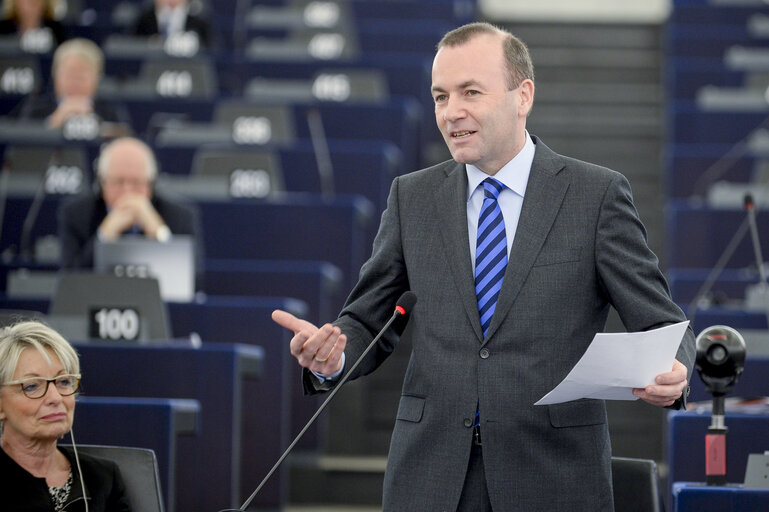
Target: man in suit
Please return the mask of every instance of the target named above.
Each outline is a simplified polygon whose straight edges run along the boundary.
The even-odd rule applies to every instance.
[[[410,317],[413,347],[391,440],[383,494],[384,511],[612,511],[611,454],[604,401],[588,399],[546,406],[532,405],[562,380],[582,355],[597,332],[603,331],[610,304],[615,307],[629,332],[647,330],[686,319],[671,299],[654,254],[650,251],[625,178],[612,170],[558,155],[524,128],[534,100],[533,68],[526,46],[511,34],[484,23],[473,23],[450,32],[440,41],[431,72],[436,120],[454,159],[394,180],[370,260],[362,267],[359,280],[336,322],[319,327],[277,310],[273,320],[296,332],[289,347],[304,369],[307,392],[329,390],[354,363],[390,315],[396,299],[408,289],[420,298]],[[652,404],[669,408],[683,405],[694,358],[694,336],[688,330],[670,370],[633,394]],[[399,335],[389,331],[350,377],[371,373],[394,349]],[[485,251],[488,219],[496,207],[501,215],[494,215],[502,258],[486,266]],[[486,275],[502,277],[500,290],[487,292]]]
[[[159,36],[164,39],[170,36],[187,32],[196,33],[201,47],[208,47],[211,42],[211,32],[209,24],[204,18],[191,14],[187,0],[155,0],[154,5],[141,12],[136,21],[133,31],[134,35],[141,36]]]
[[[157,165],[151,149],[142,141],[128,136],[114,140],[104,147],[98,161],[98,174],[99,186],[96,191],[72,198],[62,204],[58,215],[59,233],[62,244],[62,268],[89,268],[93,266],[93,249],[95,240],[112,241],[125,234],[139,235],[162,242],[170,239],[173,234],[197,235],[197,213],[190,206],[154,193],[153,184],[157,174]]]
[[[130,118],[123,104],[101,100],[97,96],[98,88],[102,77],[104,65],[104,56],[98,45],[87,39],[77,38],[66,41],[59,46],[54,54],[51,72],[53,84],[52,90],[27,97],[13,114],[23,119],[43,119],[48,127],[56,129],[62,128],[69,119],[93,116],[97,122],[114,125],[110,127],[105,125],[102,133],[108,135],[114,132],[128,132]]]

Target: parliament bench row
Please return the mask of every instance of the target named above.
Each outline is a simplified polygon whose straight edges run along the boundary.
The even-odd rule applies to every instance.
[[[468,11],[476,3],[472,0],[462,0],[458,2],[454,0],[399,0],[395,3],[391,0],[346,0],[342,2],[332,2],[350,6],[356,20],[367,19],[400,19],[401,17],[428,21],[437,19],[449,21],[454,19],[464,11],[466,16]],[[293,8],[303,10],[311,0],[299,1],[275,0],[253,0],[244,4],[248,7],[261,6],[273,8]],[[111,13],[114,9],[122,4],[126,0],[78,0],[81,9],[92,9],[100,13]],[[205,0],[202,5],[209,8],[215,7],[217,12],[231,16],[239,12],[237,8],[242,8],[243,3],[236,0],[217,0],[214,5],[213,0]],[[128,0],[130,4],[141,4],[146,0]]]
[[[722,256],[734,235],[747,220],[747,215],[743,208],[725,209],[718,209],[700,205],[695,205],[683,200],[672,200],[667,203],[665,215],[666,253],[666,268],[693,268],[708,269],[713,268]],[[750,234],[746,230],[740,242],[735,248],[732,256],[725,263],[725,268],[741,268],[755,266],[755,255]],[[760,210],[756,216],[760,242],[763,254],[769,254],[769,237],[761,235],[769,232],[769,216],[762,215]]]
[[[325,167],[309,141],[304,140],[280,147],[257,147],[232,144],[209,144],[198,146],[165,144],[154,148],[159,174],[156,185],[157,190],[182,196],[191,200],[241,198],[263,199],[282,192],[305,192],[333,196],[337,194],[351,194],[363,196],[372,203],[376,214],[384,210],[392,178],[404,172],[402,154],[392,143],[381,141],[329,141],[329,161]],[[0,145],[0,159],[8,172],[8,194],[31,197],[42,184],[48,194],[74,194],[86,191],[95,184],[95,164],[101,147],[98,141],[59,141],[55,143],[21,143]]]
[[[315,59],[309,58],[276,60],[277,56],[268,61],[249,59],[242,55],[201,50],[196,56],[187,58],[170,56],[162,48],[148,45],[140,40],[133,41],[129,38],[115,36],[105,49],[105,83],[138,77],[148,63],[204,63],[214,70],[220,88],[217,92],[224,96],[245,95],[249,79],[260,78],[310,79],[321,73],[341,73],[345,71],[365,71],[381,73],[385,79],[388,92],[397,95],[416,95],[422,90],[429,96],[429,78],[431,55],[418,52],[373,52],[345,59]],[[33,54],[17,51],[1,55],[0,66],[4,69],[11,66],[26,68],[35,80],[27,86],[30,91],[43,90],[51,83],[52,54]],[[8,76],[0,89],[1,94],[11,94],[15,89],[9,87],[12,77]]]
[[[737,112],[733,111],[704,111],[691,102],[685,101],[676,102],[671,109],[670,142],[677,144],[681,143],[690,144],[733,144],[750,136],[753,131],[765,124],[766,119],[769,112],[769,102],[762,110]]]
[[[675,57],[722,57],[725,50],[733,45],[744,45],[767,46],[768,42],[764,32],[757,29],[769,13],[767,6],[755,5],[736,5],[712,4],[697,6],[675,6],[672,10],[666,26],[666,45],[668,55]]]
[[[294,104],[271,103],[265,100],[249,101],[238,99],[223,101],[219,99],[171,99],[161,102],[151,99],[118,100],[130,113],[131,131],[154,145],[171,144],[198,146],[215,142],[254,147],[289,147],[297,141],[305,140],[321,147],[329,141],[339,139],[350,141],[389,142],[398,148],[403,156],[403,168],[413,170],[418,166],[422,136],[422,109],[417,101],[410,97],[392,97],[386,105],[367,104],[349,105],[330,102]],[[40,122],[4,118],[0,135],[0,143],[53,143],[67,140],[67,132],[45,129]]]
[[[666,150],[664,166],[667,196],[674,199],[681,199],[693,196],[705,197],[711,185],[719,181],[724,181],[747,184],[752,181],[761,181],[762,165],[762,157],[747,148],[743,152],[733,144],[715,143],[690,143],[688,144],[669,144]]]
[[[215,201],[197,201],[203,233],[203,249],[206,258],[231,259],[259,259],[313,261],[327,261],[342,270],[342,287],[351,290],[361,266],[370,254],[375,220],[371,203],[359,196],[337,196],[327,199],[317,195],[287,193],[273,199],[259,201],[247,200]],[[21,243],[24,220],[30,210],[31,198],[9,197],[7,201],[0,243],[0,252],[16,253]],[[57,208],[60,200],[58,196],[49,196],[42,201],[40,210],[29,237],[31,241],[56,233]]]

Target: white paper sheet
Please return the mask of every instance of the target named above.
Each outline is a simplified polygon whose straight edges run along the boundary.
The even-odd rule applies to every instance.
[[[597,333],[586,352],[562,382],[533,405],[544,405],[565,402],[583,398],[589,398],[619,400],[633,400],[638,399],[632,393],[632,388],[642,388],[654,383],[654,378],[659,374],[669,372],[672,368],[675,356],[689,322],[685,321],[649,331],[630,333]]]

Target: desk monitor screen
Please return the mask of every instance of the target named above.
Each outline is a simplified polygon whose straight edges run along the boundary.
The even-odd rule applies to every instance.
[[[124,236],[115,241],[109,242],[97,241],[94,248],[94,269],[98,272],[103,272],[121,276],[144,277],[150,276],[158,279],[163,300],[178,302],[188,302],[192,300],[195,292],[195,249],[192,237],[184,235],[175,235],[166,243],[133,236]]]

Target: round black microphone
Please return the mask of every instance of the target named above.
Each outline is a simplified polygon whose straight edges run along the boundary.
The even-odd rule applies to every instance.
[[[405,291],[401,296],[397,302],[395,309],[396,313],[402,316],[409,314],[417,302],[417,298],[415,293],[411,291]]]
[[[396,319],[404,317],[410,313],[417,301],[416,294],[411,291],[406,291],[400,297],[397,302],[392,315],[390,318],[350,368],[349,370],[345,371],[343,376],[330,392],[328,396],[325,400],[291,443],[255,490],[239,509],[225,509],[218,512],[244,512],[248,506],[271,476],[287,456],[307,430],[333,398],[352,373],[359,365],[368,352],[369,352],[393,323]]]

